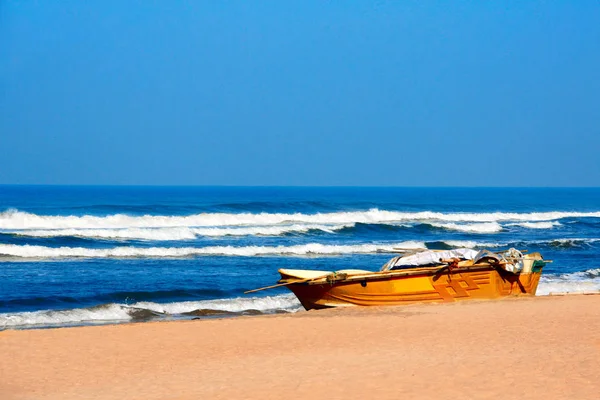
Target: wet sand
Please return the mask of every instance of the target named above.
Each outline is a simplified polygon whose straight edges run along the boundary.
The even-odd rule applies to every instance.
[[[396,399],[400,398],[439,399],[454,398],[477,399],[517,398],[522,399],[598,399],[600,391],[600,295],[527,298],[495,301],[379,308],[356,308],[306,312],[290,315],[243,317],[227,319],[145,323],[123,325],[0,332],[0,399],[371,399]]]

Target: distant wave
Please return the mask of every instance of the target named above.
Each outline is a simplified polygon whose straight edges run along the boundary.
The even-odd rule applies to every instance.
[[[0,314],[0,328],[55,326],[81,324],[126,322],[131,321],[173,316],[192,315],[210,315],[232,313],[242,313],[250,311],[257,311],[261,313],[284,312],[295,312],[301,308],[300,304],[293,294],[259,297],[241,297],[237,298],[167,303],[140,302],[129,305],[112,303],[93,307],[62,310],[47,310],[30,312],[8,313]]]
[[[504,231],[505,227],[496,222],[474,223],[430,223],[382,223],[370,224],[358,223],[336,224],[302,224],[238,227],[207,227],[203,228],[183,227],[141,228],[87,228],[43,229],[0,231],[0,234],[7,234],[24,237],[38,237],[42,238],[65,237],[73,237],[89,239],[120,240],[175,241],[195,240],[201,237],[250,236],[280,236],[292,234],[327,233],[331,234],[340,233],[361,233],[399,231],[414,231],[423,232],[440,229],[476,234],[491,234]],[[551,229],[562,224],[553,220],[552,222],[527,222],[506,224],[506,226],[518,226],[531,229]]]
[[[556,239],[538,240],[531,241],[532,244],[544,245],[552,247],[561,248],[571,248],[575,247],[588,246],[600,242],[600,238],[554,238]]]
[[[517,240],[501,242],[478,241],[470,240],[446,240],[435,242],[426,242],[427,247],[435,247],[440,245],[457,248],[461,247],[472,248],[486,248],[509,247],[525,247],[562,248],[566,249],[593,245],[596,243],[600,243],[600,238],[547,238],[549,239],[537,240]]]
[[[484,223],[463,224],[449,223],[430,223],[432,226],[445,229],[458,231],[470,233],[479,233],[483,234],[499,232],[503,230],[502,226],[496,222],[488,222]]]
[[[366,224],[389,223],[399,223],[408,221],[459,222],[529,222],[552,221],[568,218],[600,218],[600,212],[563,212],[559,211],[531,213],[505,213],[501,212],[485,213],[444,213],[428,211],[416,212],[405,212],[371,209],[367,211],[339,212],[310,214],[296,213],[291,214],[281,213],[204,213],[185,216],[148,215],[138,216],[119,214],[104,216],[93,216],[89,215],[79,216],[45,216],[14,210],[10,210],[0,213],[0,229],[9,230],[44,229],[101,229],[186,227],[261,226],[288,224],[345,224],[362,223]]]
[[[329,225],[321,224],[296,224],[292,225],[223,228],[221,227],[207,228],[174,227],[170,228],[131,228],[83,229],[77,228],[59,229],[23,230],[9,232],[18,236],[39,237],[73,237],[107,239],[134,239],[154,241],[176,241],[193,240],[202,236],[209,237],[232,236],[278,236],[290,233],[306,233],[312,231],[318,231],[330,233],[344,229],[353,227],[354,224]]]
[[[451,248],[488,248],[503,247],[507,245],[506,243],[490,242],[483,242],[467,240],[445,240],[436,243],[438,243]]]
[[[567,249],[574,247],[589,246],[600,242],[600,238],[553,238],[542,240],[529,240],[498,242],[463,240],[447,240],[426,242],[418,241],[407,241],[392,243],[376,243],[339,245],[331,244],[312,243],[288,246],[218,246],[196,247],[145,247],[123,246],[108,248],[60,247],[52,247],[28,245],[0,244],[0,261],[11,261],[15,259],[27,259],[31,260],[42,259],[95,258],[180,258],[200,256],[326,256],[334,255],[359,254],[392,253],[400,249],[451,248],[465,247],[474,248],[519,247],[523,246],[563,248]]]
[[[218,246],[196,247],[145,247],[123,246],[108,248],[60,247],[52,247],[28,245],[0,244],[0,261],[11,261],[15,259],[27,259],[31,260],[42,259],[95,258],[180,258],[202,256],[322,256],[352,254],[394,253],[397,249],[452,248],[462,247],[475,248],[484,248],[524,246],[566,248],[584,246],[600,242],[600,238],[565,238],[556,239],[521,241],[494,242],[463,240],[449,240],[429,242],[409,241],[390,243],[378,243],[338,245],[315,243],[287,246]]]
[[[531,229],[550,229],[557,226],[563,225],[556,221],[551,221],[549,222],[531,222],[511,223],[506,225],[509,226],[518,226]]]
[[[124,246],[105,249],[100,249],[76,247],[61,247],[55,248],[51,247],[28,245],[18,245],[0,244],[0,255],[6,257],[12,257],[33,259],[44,258],[128,258],[132,257],[155,258],[176,258],[198,256],[249,256],[274,255],[295,256],[316,255],[365,254],[383,252],[391,252],[396,248],[424,248],[426,243],[411,241],[396,243],[374,244],[340,245],[328,245],[313,243],[291,246],[247,246],[243,247],[227,246],[213,246],[197,248],[191,247],[153,247],[149,248]]]
[[[73,228],[59,229],[15,230],[3,233],[26,237],[40,237],[44,238],[59,237],[72,237],[113,240],[181,241],[194,240],[200,237],[247,236],[280,236],[288,234],[305,234],[313,232],[331,233],[344,232],[351,232],[357,230],[377,231],[414,229],[415,226],[408,224],[361,224],[350,223],[346,224],[302,224],[244,227],[224,227],[202,228],[181,227],[165,228],[133,228],[77,229]],[[440,224],[436,223],[422,224],[418,227],[445,229],[470,233],[495,233],[503,230],[502,226],[495,222],[485,223],[458,224],[452,223]]]

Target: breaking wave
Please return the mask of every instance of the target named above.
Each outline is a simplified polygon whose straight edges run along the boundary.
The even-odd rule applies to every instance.
[[[505,228],[497,222],[459,224],[455,223],[439,223],[431,222],[416,225],[412,223],[365,224],[361,223],[335,224],[302,224],[244,227],[211,227],[203,228],[181,227],[157,228],[100,228],[96,229],[84,228],[15,230],[0,232],[17,236],[46,238],[61,237],[73,237],[94,239],[117,240],[177,241],[195,240],[200,237],[251,236],[280,236],[290,234],[303,234],[317,232],[334,234],[340,232],[349,232],[365,230],[374,231],[380,231],[435,228],[475,234],[488,234],[502,232]],[[527,222],[506,224],[506,226],[518,226],[531,229],[549,229],[561,225],[558,221],[550,222]]]
[[[320,231],[330,233],[355,226],[354,224],[332,225],[325,225],[295,224],[293,225],[226,228],[217,227],[209,228],[174,227],[170,228],[123,228],[89,229],[72,228],[64,229],[36,230],[20,230],[11,233],[21,236],[36,237],[74,237],[108,239],[136,239],[154,241],[169,241],[192,240],[202,236],[209,237],[232,236],[246,236],[250,235],[263,236],[278,236],[290,233],[305,233],[311,231]]]
[[[319,255],[356,254],[365,254],[383,252],[391,252],[398,248],[407,249],[425,248],[425,242],[406,241],[398,243],[343,245],[328,245],[313,243],[291,246],[247,246],[243,247],[227,246],[213,246],[197,248],[191,247],[153,247],[149,248],[124,246],[106,249],[99,249],[76,247],[60,247],[56,248],[41,246],[0,244],[0,256],[35,259],[42,258],[127,258],[134,257],[157,258],[176,258],[198,256],[260,256],[277,255],[296,256]]]
[[[302,309],[301,305],[293,294],[280,295],[261,297],[242,297],[226,299],[175,302],[171,303],[139,302],[130,305],[113,303],[86,308],[79,308],[63,310],[45,310],[29,312],[6,313],[0,314],[0,329],[15,328],[37,328],[42,327],[121,323],[125,322],[181,318],[190,318],[196,316],[222,316],[233,315],[266,314],[282,312],[296,312]],[[537,292],[538,297],[556,293],[590,293],[600,291],[600,269],[593,269],[585,271],[556,275],[542,275]]]
[[[600,238],[548,238],[550,239],[538,240],[518,240],[502,242],[484,242],[468,240],[445,240],[439,243],[452,247],[481,248],[506,247],[525,246],[560,248],[566,249],[590,246],[596,243],[600,243]]]
[[[392,243],[374,243],[347,245],[333,245],[314,243],[286,246],[218,246],[196,247],[145,247],[123,246],[108,248],[61,247],[52,247],[28,245],[0,244],[0,261],[4,258],[8,260],[19,258],[32,260],[41,259],[98,258],[181,258],[203,256],[323,256],[353,254],[392,253],[402,249],[407,250],[434,248],[463,248],[490,248],[520,246],[529,246],[563,248],[569,248],[587,246],[600,242],[600,238],[566,238],[556,239],[525,241],[490,242],[466,240],[449,240],[429,242],[415,241],[408,241]]]
[[[546,295],[554,293],[587,293],[600,291],[600,268],[598,269],[593,269],[571,273],[554,275],[549,275],[545,274],[541,277],[537,292],[537,295]]]
[[[485,242],[481,242],[466,240],[447,240],[438,243],[447,246],[457,248],[491,248],[507,246],[506,243]]]
[[[14,210],[10,210],[0,213],[0,229],[9,230],[42,229],[98,229],[194,227],[247,226],[264,226],[286,224],[342,224],[363,223],[367,224],[388,223],[397,223],[407,221],[466,222],[499,222],[503,221],[526,222],[554,221],[566,218],[600,218],[600,212],[564,212],[560,211],[525,213],[506,213],[502,212],[482,213],[445,213],[428,211],[418,212],[405,212],[371,209],[367,211],[339,212],[310,214],[296,213],[291,214],[281,213],[204,213],[185,216],[166,216],[154,215],[134,216],[122,214],[103,216],[86,215],[82,216],[45,216]]]
[[[279,310],[292,310],[296,311],[301,307],[299,302],[294,294],[290,293],[281,295],[261,297],[240,297],[232,299],[221,299],[197,301],[190,301],[170,303],[139,302],[132,305],[132,307],[147,309],[155,312],[167,314],[178,314],[189,313],[201,309],[215,310],[233,312],[242,312],[248,310],[256,310],[265,312]]]
[[[499,232],[503,230],[502,226],[496,222],[485,222],[487,223],[482,223],[466,224],[462,225],[454,223],[431,223],[432,226],[445,229],[458,231],[470,233],[480,233],[482,234]]]
[[[557,248],[566,248],[564,249],[573,248],[587,246],[591,245],[595,243],[600,242],[600,238],[560,238],[556,239],[549,239],[541,241],[532,241],[531,243],[535,244],[544,245]]]
[[[420,241],[408,241],[392,243],[368,243],[349,245],[342,245],[314,243],[286,246],[218,246],[196,247],[145,247],[123,246],[108,248],[60,247],[52,247],[28,245],[0,244],[0,262],[4,260],[12,261],[16,258],[32,260],[41,259],[98,258],[181,258],[203,256],[324,256],[351,254],[363,254],[392,253],[401,250],[411,250],[433,248],[486,248],[530,246],[560,248],[570,248],[588,246],[600,242],[600,238],[566,238],[558,239],[523,241],[492,242],[465,240],[450,240],[426,242]]]
[[[527,222],[515,223],[507,224],[507,226],[518,226],[531,229],[550,229],[557,226],[563,225],[556,221],[551,221],[549,222]]]
[[[274,296],[225,299],[168,303],[140,302],[129,305],[112,303],[93,307],[64,310],[44,310],[40,311],[0,314],[0,329],[11,328],[51,326],[66,326],[71,325],[112,323],[200,315],[216,315],[254,313],[259,314],[281,312],[295,312],[301,309],[300,303],[293,294]]]

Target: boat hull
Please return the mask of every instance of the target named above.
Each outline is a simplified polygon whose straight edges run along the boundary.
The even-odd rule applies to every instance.
[[[442,271],[409,272],[405,275],[399,274],[383,274],[377,273],[336,281],[325,279],[315,282],[292,283],[286,286],[292,291],[307,310],[346,306],[374,306],[397,305],[416,303],[437,303],[461,301],[475,299],[495,299],[510,296],[522,296],[535,295],[541,274],[541,267],[529,273],[514,274],[491,266],[468,271],[458,268],[451,270],[447,268]]]

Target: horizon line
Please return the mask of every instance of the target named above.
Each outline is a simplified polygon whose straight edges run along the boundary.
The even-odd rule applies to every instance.
[[[600,186],[499,186],[473,186],[451,185],[353,185],[227,185],[205,184],[83,184],[79,183],[75,184],[62,183],[58,184],[42,184],[0,183],[0,186],[33,187],[119,187],[123,188],[148,187],[212,188],[366,188],[394,188],[435,189],[433,188],[464,189],[600,189]]]

